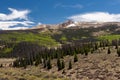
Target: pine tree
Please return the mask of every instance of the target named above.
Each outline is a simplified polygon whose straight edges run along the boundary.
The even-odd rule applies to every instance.
[[[88,56],[88,49],[86,47],[84,50],[85,54],[85,56]]]
[[[35,62],[35,66],[38,66],[39,65],[39,61],[37,59]]]
[[[47,69],[51,69],[52,67],[51,63],[51,59],[49,58],[47,62]]]
[[[98,43],[95,43],[95,50],[99,49],[98,48]]]
[[[68,69],[72,69],[72,64],[70,59],[69,64],[69,65]]]
[[[74,62],[77,62],[78,60],[77,54],[75,52],[74,57]]]
[[[115,48],[116,49],[118,49],[118,45],[116,43]]]
[[[110,48],[108,48],[108,52],[106,53],[110,54],[111,52]]]
[[[57,63],[58,71],[62,69],[62,65],[60,59],[58,57]]]
[[[37,56],[35,62],[35,66],[37,66],[42,63],[42,61],[41,56]]]
[[[22,61],[22,65],[25,69],[27,66],[27,64],[25,59],[23,59]]]
[[[41,55],[38,60],[39,60],[39,64],[43,62],[42,61]]]
[[[83,56],[84,53],[84,49],[81,49],[80,52]]]
[[[94,48],[92,48],[91,51],[92,54],[94,52]]]
[[[1,69],[3,66],[3,64],[1,64],[0,67]]]
[[[120,49],[117,49],[117,52],[119,58],[120,56]]]
[[[30,65],[33,65],[33,60],[32,59],[28,60],[30,61]]]
[[[103,47],[102,42],[100,42],[99,45],[99,47]]]
[[[62,63],[62,67],[60,68],[64,69],[65,68],[65,64],[63,60],[62,61],[61,65]]]
[[[43,63],[44,68],[46,68],[47,64],[46,66],[46,58],[45,60],[44,58]]]
[[[13,67],[18,67],[18,60],[17,60],[13,62]]]

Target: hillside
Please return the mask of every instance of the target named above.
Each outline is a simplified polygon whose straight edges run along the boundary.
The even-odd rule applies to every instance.
[[[106,39],[114,40],[112,39],[118,39],[120,38],[119,33],[120,31],[119,26],[115,25],[107,25],[105,26],[104,26],[96,28],[91,27],[89,28],[79,28],[81,29],[75,28],[69,28],[65,29],[67,28],[57,29],[35,29],[23,30],[19,30],[15,31],[17,30],[9,31],[9,30],[4,31],[0,31],[0,43],[1,47],[5,47],[0,52],[6,54],[6,53],[10,53],[13,49],[15,45],[21,42],[29,42],[36,43],[43,46],[50,47],[56,47],[61,45],[62,44],[66,44],[74,42],[81,42],[96,41]]]
[[[77,28],[78,26],[70,28],[51,29],[47,28],[42,28],[32,29],[22,30],[0,31],[0,65],[1,71],[0,69],[1,74],[0,79],[11,80],[72,80],[82,79],[81,80],[99,79],[103,80],[103,78],[107,80],[111,79],[115,80],[119,79],[119,72],[118,68],[119,64],[120,48],[119,50],[120,42],[120,27],[117,25],[106,25],[104,26],[99,27],[95,28],[94,27],[84,28]]]

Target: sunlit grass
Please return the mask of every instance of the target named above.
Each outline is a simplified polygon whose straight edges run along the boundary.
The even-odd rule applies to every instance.
[[[47,34],[47,35],[43,33],[37,33],[39,34],[34,33],[30,33],[29,31],[29,33],[21,32],[22,33],[16,32],[11,32],[13,33],[5,34],[1,34],[0,36],[0,40],[2,40],[10,42],[16,42],[17,43],[22,41],[35,42],[36,42],[41,45],[48,46],[55,46],[59,43],[55,41],[51,36],[52,35]]]
[[[98,39],[101,40],[111,40],[109,41],[116,39],[120,39],[120,35],[106,35],[104,36],[99,36]]]

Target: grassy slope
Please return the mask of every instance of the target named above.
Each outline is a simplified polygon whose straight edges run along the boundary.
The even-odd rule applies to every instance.
[[[58,42],[50,36],[52,35],[48,33],[37,33],[27,32],[29,33],[23,32],[12,32],[8,33],[0,34],[0,40],[5,41],[8,43],[18,43],[22,41],[25,41],[35,43],[39,43],[37,44],[45,46],[50,47],[54,47],[59,45],[59,42]],[[0,51],[0,56],[4,56],[8,53],[11,53],[12,49],[13,51],[14,44],[13,46],[7,47],[1,50]]]
[[[37,42],[41,45],[48,46],[56,46],[58,43],[53,39],[52,38],[50,35],[43,33],[37,33],[39,34],[28,32],[30,33],[20,32],[22,33],[16,32],[11,32],[13,33],[6,34],[2,34],[0,35],[0,39],[5,41],[12,42],[16,42],[17,43],[23,41],[36,42]]]
[[[120,35],[104,35],[106,36],[101,36],[97,38],[100,40],[111,40],[109,41],[116,39],[120,39]]]

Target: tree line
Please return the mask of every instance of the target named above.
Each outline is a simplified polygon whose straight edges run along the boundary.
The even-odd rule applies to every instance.
[[[65,44],[60,47],[54,48],[48,48],[44,46],[41,46],[36,43],[35,45],[35,43],[27,42],[21,42],[15,46],[10,56],[12,57],[16,57],[17,58],[15,62],[14,60],[13,67],[22,67],[26,68],[29,65],[34,65],[36,66],[41,65],[45,68],[49,70],[50,68],[51,70],[52,66],[51,60],[56,59],[57,61],[56,65],[58,69],[58,71],[63,69],[67,66],[65,66],[64,57],[68,55],[73,56],[75,57],[73,59],[74,63],[78,61],[78,57],[77,54],[79,54],[87,56],[90,54],[88,53],[94,53],[94,51],[99,50],[97,49],[101,48],[105,49],[105,47],[108,47],[108,54],[111,54],[111,51],[110,46],[115,46],[115,49],[117,49],[117,53],[120,58],[120,51],[119,47],[120,43],[120,40],[111,40],[113,41],[105,40],[101,40],[103,41],[96,42],[92,42],[82,43],[78,42],[69,44]],[[72,67],[72,60],[70,60],[68,65],[68,69],[71,69]]]

